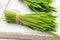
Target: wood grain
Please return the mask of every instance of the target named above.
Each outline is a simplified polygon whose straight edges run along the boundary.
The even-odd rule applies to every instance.
[[[28,35],[16,34],[10,34],[4,33],[0,33],[0,38],[4,38],[13,39],[22,39],[33,40],[60,40],[60,38],[56,38],[47,36],[40,36],[34,35],[36,36],[32,35]]]

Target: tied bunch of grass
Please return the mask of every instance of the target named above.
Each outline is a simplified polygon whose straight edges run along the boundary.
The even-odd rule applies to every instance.
[[[36,12],[38,13],[30,14],[25,14],[19,15],[19,22],[20,24],[28,27],[34,30],[43,31],[41,32],[46,32],[54,36],[54,37],[58,37],[58,35],[53,32],[56,32],[56,23],[54,22],[56,18],[56,16],[54,16],[51,14],[43,12]],[[5,10],[4,14],[5,12],[5,21],[9,23],[16,23],[16,16],[17,14],[16,13],[11,11]],[[18,20],[18,19],[17,18],[17,20]]]
[[[23,0],[26,5],[34,12],[53,12],[51,11],[56,12],[55,8],[50,5],[53,1],[54,0]]]

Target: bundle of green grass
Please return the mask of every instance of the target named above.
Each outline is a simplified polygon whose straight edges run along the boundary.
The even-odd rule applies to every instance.
[[[51,11],[55,12],[56,11],[55,8],[50,5],[53,1],[54,0],[23,0],[24,3],[34,12],[53,12]]]
[[[29,14],[25,14],[19,15],[19,23],[22,25],[27,26],[27,27],[32,29],[33,30],[38,30],[39,31],[48,33],[54,36],[54,37],[58,37],[58,35],[53,32],[56,32],[56,23],[55,22],[56,16],[54,16],[51,14],[43,12],[36,12],[38,13]],[[11,11],[5,10],[4,15],[5,13],[5,21],[8,23],[16,23],[16,16],[17,14],[15,12]]]

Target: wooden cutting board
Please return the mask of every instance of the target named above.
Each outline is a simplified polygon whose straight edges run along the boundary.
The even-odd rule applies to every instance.
[[[4,33],[0,33],[0,38],[4,38],[11,39],[18,39],[29,40],[60,40],[60,38],[56,38],[49,36],[42,36],[32,35],[28,35],[16,34],[10,34]]]

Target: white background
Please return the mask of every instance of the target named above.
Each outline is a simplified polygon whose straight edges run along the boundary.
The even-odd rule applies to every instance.
[[[34,34],[34,35],[41,35],[39,34],[40,32],[37,31],[35,30],[35,31],[32,30],[23,26],[17,24],[9,24],[4,21],[4,19],[3,19],[3,12],[8,1],[8,0],[0,0],[0,34],[2,32],[3,33],[3,32],[13,33],[13,34],[28,34],[28,35],[30,34],[31,35],[31,34]],[[31,11],[25,6],[25,4],[21,1],[20,2],[18,0],[11,0],[7,8],[8,9],[11,10],[13,9],[19,11],[21,15],[22,13],[31,13]],[[56,0],[54,1],[53,5],[56,8],[57,12],[54,13],[54,15],[57,15],[59,17],[56,19],[56,22],[57,22],[57,27],[59,27],[57,28],[57,32],[55,33],[60,34],[60,0]],[[34,33],[31,33],[31,32],[34,32]],[[34,34],[35,33],[35,34]]]

